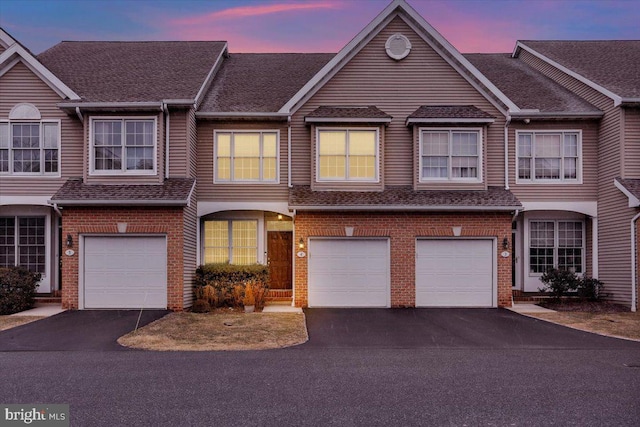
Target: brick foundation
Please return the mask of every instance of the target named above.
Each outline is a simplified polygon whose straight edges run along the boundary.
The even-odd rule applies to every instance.
[[[462,226],[461,237],[492,237],[498,240],[496,257],[497,261],[498,307],[510,306],[512,291],[511,257],[504,258],[500,256],[503,238],[507,237],[511,245],[511,214],[505,213],[352,213],[299,212],[295,218],[296,242],[301,238],[308,244],[308,237],[346,237],[345,227],[354,227],[353,237],[390,237],[391,257],[391,307],[415,307],[415,242],[417,237],[453,237],[452,226]],[[294,283],[295,289],[295,306],[306,307],[308,303],[308,262],[305,258],[296,258]]]
[[[176,311],[183,311],[183,249],[184,231],[183,212],[182,208],[143,208],[139,207],[125,208],[74,208],[68,207],[63,209],[62,226],[63,243],[70,234],[73,240],[74,256],[63,255],[62,262],[62,307],[66,309],[78,309],[79,305],[78,299],[79,288],[82,284],[79,275],[79,248],[80,236],[87,235],[125,235],[129,234],[162,235],[167,236],[167,293],[168,309]],[[127,223],[126,233],[118,233],[117,223]]]

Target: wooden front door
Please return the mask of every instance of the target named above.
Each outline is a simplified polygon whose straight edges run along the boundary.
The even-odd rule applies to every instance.
[[[268,262],[270,273],[271,289],[292,289],[292,231],[268,231],[267,235],[268,243],[267,247],[268,257]]]

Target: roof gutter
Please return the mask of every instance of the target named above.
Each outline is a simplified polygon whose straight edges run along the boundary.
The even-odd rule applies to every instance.
[[[267,119],[286,120],[291,116],[287,113],[271,112],[196,112],[196,117],[203,119]]]
[[[640,103],[640,98],[621,98],[620,100],[620,104],[618,105],[625,106],[638,106]]]
[[[106,110],[117,109],[128,109],[132,110],[139,109],[143,109],[147,110],[152,109],[162,110],[165,103],[163,102],[63,102],[56,104],[61,108],[65,109],[69,108],[78,109]]]
[[[551,112],[529,111],[523,111],[519,112],[511,112],[510,114],[512,119],[549,119],[557,118],[558,119],[592,119],[601,118],[604,116],[604,112],[600,111],[594,112],[584,112],[580,113],[572,112]]]
[[[310,211],[400,211],[420,211],[443,212],[465,211],[478,212],[493,212],[497,211],[504,212],[511,212],[523,210],[523,206],[455,206],[451,205],[431,206],[393,205],[361,205],[339,206],[331,205],[289,205],[289,210]]]
[[[352,118],[344,117],[340,118],[320,117],[305,117],[305,123],[382,123],[387,124],[391,122],[393,118]]]
[[[490,124],[496,121],[492,118],[407,118],[405,124],[407,126],[414,124],[427,124],[450,123],[473,124]]]
[[[69,206],[188,206],[189,202],[188,200],[111,200],[55,200],[57,201],[49,200],[47,202],[52,205]]]

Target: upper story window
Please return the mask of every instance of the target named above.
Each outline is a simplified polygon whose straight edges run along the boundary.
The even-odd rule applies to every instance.
[[[156,119],[129,118],[125,119],[117,118],[101,119],[91,119],[91,174],[119,174],[123,173],[142,174],[154,174],[156,169]]]
[[[278,183],[278,149],[279,131],[227,131],[221,132],[215,131],[215,138],[214,166],[216,183],[252,182]]]
[[[481,129],[430,129],[420,131],[420,181],[425,182],[434,180],[457,181],[481,181]]]
[[[9,114],[9,120],[0,121],[0,174],[31,176],[35,175],[40,176],[45,175],[59,176],[60,166],[59,154],[60,124],[58,120],[42,120],[38,109],[30,104],[17,104]]]
[[[555,182],[566,182],[579,183],[581,176],[581,133],[577,131],[537,131],[533,132],[517,132],[517,182],[540,182],[544,183]]]
[[[356,128],[352,129],[317,129],[317,181],[378,181],[379,134],[378,129]]]

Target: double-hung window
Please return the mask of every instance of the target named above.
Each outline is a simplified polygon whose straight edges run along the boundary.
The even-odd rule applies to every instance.
[[[517,132],[517,177],[519,182],[568,182],[579,183],[581,175],[580,167],[581,145],[581,134],[577,131],[548,132]]]
[[[235,131],[225,132],[215,132],[215,183],[236,182],[255,182],[278,183],[278,147],[279,131]]]
[[[59,176],[59,156],[60,126],[58,121],[9,121],[0,123],[0,174],[19,175],[46,175]]]
[[[543,220],[539,221],[530,221],[529,226],[530,237],[529,252],[530,274],[542,274],[551,268],[555,268],[580,273],[584,273],[584,223],[580,221],[560,221]]]
[[[46,269],[46,234],[45,217],[0,217],[0,267],[22,266],[33,272],[45,273]]]
[[[429,130],[421,130],[420,139],[420,181],[425,182],[435,180],[468,181],[481,181],[481,131],[477,129],[470,130],[466,129],[431,129]]]
[[[156,124],[155,119],[141,119],[137,118],[123,119],[113,119],[92,119],[92,125],[91,172],[97,174],[118,174],[122,173],[141,174],[154,174],[156,167],[155,155],[156,149]]]
[[[248,265],[257,263],[258,238],[258,228],[256,220],[209,220],[204,222],[204,263],[223,263],[227,262],[231,264],[242,265]]]
[[[378,182],[378,170],[379,134],[377,129],[317,129],[317,181],[363,181]]]

